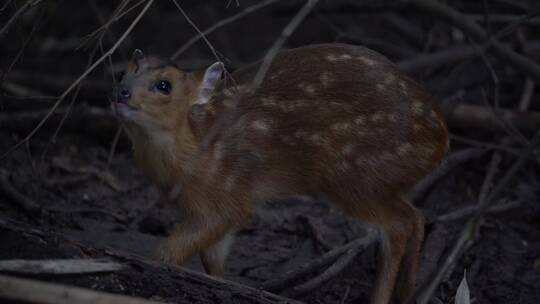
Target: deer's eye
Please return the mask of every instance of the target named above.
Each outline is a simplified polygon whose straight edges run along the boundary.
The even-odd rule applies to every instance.
[[[170,93],[171,89],[171,84],[169,81],[165,80],[159,80],[154,84],[155,89],[164,94],[167,95]]]

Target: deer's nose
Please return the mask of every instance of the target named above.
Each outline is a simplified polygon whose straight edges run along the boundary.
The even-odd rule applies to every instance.
[[[124,102],[128,101],[131,96],[131,92],[130,91],[127,87],[123,86],[119,86],[117,89],[117,101],[120,102]]]

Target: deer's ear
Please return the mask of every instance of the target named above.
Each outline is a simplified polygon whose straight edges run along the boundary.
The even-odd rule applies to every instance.
[[[207,68],[202,78],[198,93],[193,103],[196,104],[204,104],[208,103],[214,90],[224,71],[224,66],[222,62],[216,62]]]
[[[145,57],[143,53],[140,49],[135,49],[132,54],[131,59],[128,63],[126,72],[127,71],[132,73],[136,73],[139,69],[141,64],[141,62]]]
[[[132,61],[137,65],[139,65],[139,62],[145,58],[145,56],[141,50],[139,49],[135,49],[132,55]]]

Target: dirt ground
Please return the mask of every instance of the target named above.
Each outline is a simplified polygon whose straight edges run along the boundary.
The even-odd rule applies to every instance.
[[[133,164],[130,151],[122,151],[116,154],[109,168],[112,178],[105,179],[78,172],[97,171],[106,167],[108,148],[89,137],[64,135],[58,139],[64,144],[52,147],[44,158],[29,151],[20,150],[9,157],[6,168],[11,172],[14,187],[43,206],[47,213],[39,217],[26,215],[16,203],[1,195],[0,220],[59,235],[90,247],[132,253],[153,259],[157,242],[165,237],[175,221],[174,210],[156,208],[157,191]],[[530,168],[523,171],[515,185],[506,195],[507,199],[522,203],[517,208],[487,217],[475,241],[455,267],[451,275],[437,291],[436,296],[444,303],[450,303],[464,271],[467,271],[472,296],[480,303],[537,303],[540,298],[540,271],[532,265],[540,253],[540,225],[538,197],[539,184],[537,168]],[[255,287],[259,284],[298,267],[323,253],[321,246],[313,234],[313,227],[330,246],[335,247],[363,236],[365,227],[362,223],[346,217],[326,203],[299,199],[260,205],[248,226],[238,232],[228,260],[225,278]],[[430,250],[449,250],[463,224],[462,220],[433,224],[433,218],[475,203],[476,194],[483,177],[479,168],[486,166],[481,158],[456,169],[433,189],[423,202],[422,207],[428,219],[426,241],[430,243]],[[352,266],[321,287],[297,299],[310,303],[364,303],[367,299],[373,279],[375,245],[357,257]],[[128,273],[50,279],[94,288],[175,302],[188,303],[190,299],[166,290],[166,284],[159,280],[138,275],[139,280],[127,280],[134,274]],[[22,233],[4,228],[1,237],[0,259],[40,259],[81,256],[81,252],[67,246],[39,242]],[[5,147],[15,143],[12,136],[0,132]],[[187,267],[202,272],[198,258],[194,258]],[[32,148],[39,152],[48,142],[33,141]],[[428,263],[430,252],[424,252],[423,264]]]
[[[169,303],[256,303],[251,299],[222,285],[218,291],[196,279],[189,281],[177,271],[158,263],[155,253],[158,242],[166,237],[178,219],[175,210],[156,206],[158,191],[133,163],[130,144],[123,134],[111,159],[109,152],[118,123],[110,118],[107,99],[113,84],[109,67],[105,65],[86,80],[76,100],[74,110],[53,142],[51,138],[62,115],[56,115],[30,141],[0,161],[0,167],[10,187],[40,205],[42,213],[31,213],[3,189],[0,193],[0,259],[111,258],[131,265],[121,271],[101,274],[61,276],[25,275],[31,278],[153,299]],[[89,50],[73,52],[85,34],[91,33],[100,25],[98,15],[109,16],[115,7],[105,1],[88,1],[90,8],[77,11],[75,1],[57,1],[27,15],[6,38],[17,43],[0,43],[1,56],[0,153],[6,151],[29,133],[52,101],[30,98],[25,92],[57,97],[85,68]],[[474,303],[540,304],[540,163],[537,158],[526,165],[497,199],[513,207],[486,214],[474,238],[435,292],[433,303],[453,303],[457,287],[465,272]],[[323,255],[328,248],[337,248],[365,235],[367,226],[344,215],[326,202],[298,196],[285,201],[260,204],[247,226],[237,232],[232,250],[227,260],[225,279],[257,288]],[[323,2],[288,41],[287,47],[323,42],[342,42],[366,45],[399,62],[424,54],[467,43],[455,29],[413,10],[397,11],[397,15],[409,20],[414,26],[411,33],[421,32],[421,38],[401,34],[395,25],[396,16],[385,12],[360,9],[346,1]],[[448,221],[439,220],[441,216],[476,205],[494,152],[502,152],[502,160],[492,184],[498,182],[515,160],[520,141],[513,139],[502,149],[491,149],[481,156],[459,164],[415,202],[426,216],[426,233],[419,276],[420,285],[430,280],[454,245],[470,214]],[[226,63],[232,69],[262,57],[298,8],[291,4],[283,4],[251,15],[209,38],[227,57]],[[483,59],[474,57],[455,63],[422,69],[413,76],[445,103],[484,105],[485,100],[493,97],[493,78]],[[345,303],[367,303],[374,279],[376,244],[356,255],[354,262],[321,286],[295,297],[299,301],[316,304]],[[169,55],[193,35],[193,30],[163,33],[163,28],[184,29],[189,25],[170,7],[160,3],[142,22],[115,55],[113,69],[116,73],[130,51],[136,47],[162,55]],[[499,83],[501,107],[515,107],[526,78],[500,61],[493,60]],[[188,13],[203,28],[244,9],[248,4],[228,9],[186,0]],[[491,128],[476,128],[452,122],[450,131],[453,135],[474,138],[473,146],[485,141],[498,146],[505,133]],[[200,42],[179,58],[180,65],[189,69],[200,68],[214,61],[206,45]],[[533,23],[506,41],[525,53],[531,48],[521,40],[538,40],[537,26]],[[533,1],[520,0],[513,5],[505,1],[490,1],[490,12],[521,14],[526,4]],[[483,13],[482,6],[466,1],[448,1],[458,9],[471,15]],[[103,42],[107,46],[119,37],[128,22],[120,19]],[[472,146],[452,137],[451,154]],[[530,111],[540,111],[538,92],[533,89]],[[186,267],[195,271],[203,271],[199,258],[194,258]],[[41,22],[26,50],[25,39],[31,36],[33,19]],[[316,271],[291,283],[291,288],[320,274]],[[0,17],[16,10],[0,10]],[[491,30],[500,30],[503,26],[497,23]],[[99,113],[89,113],[84,110],[99,109]],[[529,137],[536,129],[523,133]]]

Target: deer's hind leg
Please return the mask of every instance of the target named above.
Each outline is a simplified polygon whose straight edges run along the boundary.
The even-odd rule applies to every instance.
[[[365,202],[356,196],[346,197],[341,193],[330,198],[338,205],[342,207],[349,215],[378,226],[381,230],[380,248],[378,254],[378,262],[376,279],[372,291],[370,304],[387,304],[394,298],[399,303],[404,303],[414,290],[415,282],[415,274],[409,272],[416,272],[418,253],[418,247],[421,241],[421,236],[414,239],[409,243],[412,235],[418,235],[417,227],[422,221],[417,210],[410,205],[399,195],[375,201]],[[398,276],[399,269],[403,269],[404,273]],[[399,291],[394,292],[395,288],[399,288]],[[397,279],[401,281],[396,284]]]
[[[424,235],[424,218],[421,212],[411,205],[409,205],[415,215],[413,217],[413,231],[408,240],[404,256],[400,266],[397,278],[393,297],[397,303],[406,303],[414,293],[421,247]]]

